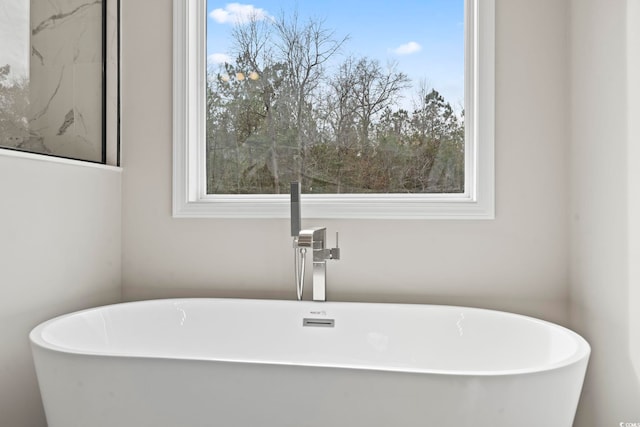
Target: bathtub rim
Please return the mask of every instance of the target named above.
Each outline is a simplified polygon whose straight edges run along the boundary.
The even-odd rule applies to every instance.
[[[474,307],[436,304],[349,302],[338,301],[320,302],[273,299],[217,298],[202,297],[204,298],[162,298],[123,302],[97,306],[59,315],[43,322],[34,327],[29,334],[30,345],[47,351],[79,356],[139,359],[172,360],[269,365],[359,370],[436,375],[444,375],[466,377],[497,377],[533,374],[541,374],[584,363],[586,368],[591,352],[591,346],[580,334],[568,328],[549,321],[521,314],[498,310]],[[58,345],[45,340],[42,335],[46,327],[62,319],[94,311],[126,305],[136,305],[149,303],[202,301],[207,300],[245,302],[282,302],[294,304],[306,304],[317,308],[324,304],[344,306],[361,304],[391,306],[411,306],[442,307],[448,309],[462,309],[514,317],[563,332],[576,341],[577,348],[571,356],[552,363],[525,368],[502,370],[453,370],[382,366],[377,366],[325,363],[307,363],[287,361],[259,360],[243,360],[220,357],[187,357],[143,354],[126,354],[114,352],[96,351],[73,348]]]

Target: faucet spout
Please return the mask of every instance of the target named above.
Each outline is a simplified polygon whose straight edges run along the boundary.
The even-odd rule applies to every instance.
[[[326,227],[316,227],[314,228],[306,229],[299,231],[298,242],[298,247],[304,247],[313,249],[320,248],[320,246],[324,247],[325,242],[326,238]]]

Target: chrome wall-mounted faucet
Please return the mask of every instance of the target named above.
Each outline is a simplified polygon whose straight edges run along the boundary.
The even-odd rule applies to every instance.
[[[313,251],[313,295],[312,297],[314,301],[326,301],[326,260],[340,260],[340,250],[338,244],[338,233],[336,233],[336,248],[327,248],[326,239],[326,227],[317,227],[305,229],[301,229],[300,194],[300,184],[294,181],[291,185],[291,234],[293,238],[295,271],[296,285],[298,293],[298,300],[301,300],[304,287],[304,276],[306,252],[307,248]]]

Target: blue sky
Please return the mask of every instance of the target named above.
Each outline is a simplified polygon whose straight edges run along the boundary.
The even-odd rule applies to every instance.
[[[216,0],[208,0],[207,37],[207,54],[211,63],[229,58],[230,34],[232,27],[252,12],[260,16],[276,16],[297,9],[301,22],[305,22],[308,17],[323,19],[326,27],[332,29],[338,37],[350,36],[341,53],[376,58],[384,65],[389,61],[396,62],[399,70],[407,74],[416,88],[422,79],[430,86],[441,92],[457,110],[462,105],[464,89],[463,77],[464,71],[463,37],[464,25],[464,0],[370,0],[366,1],[342,0],[259,0],[233,3]],[[409,106],[410,100],[405,99],[402,103],[405,108]]]

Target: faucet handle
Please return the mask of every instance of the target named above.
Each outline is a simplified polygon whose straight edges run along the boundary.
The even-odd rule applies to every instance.
[[[339,235],[337,231],[336,233],[336,247],[329,250],[329,259],[335,260],[339,260],[340,258],[339,238]]]

